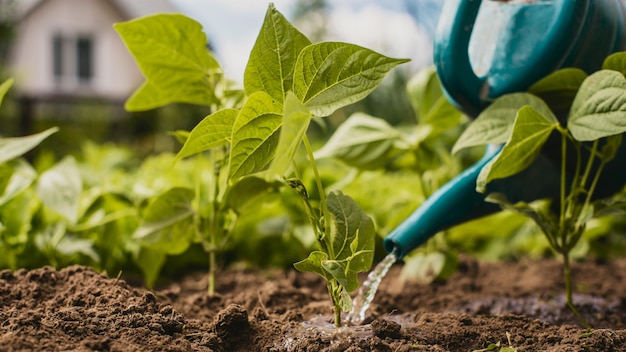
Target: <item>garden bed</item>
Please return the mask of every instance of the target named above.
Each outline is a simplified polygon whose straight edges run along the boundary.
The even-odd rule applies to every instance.
[[[450,280],[426,285],[399,281],[400,265],[394,266],[383,282],[363,326],[336,329],[329,324],[332,314],[324,281],[312,274],[287,271],[230,270],[219,276],[217,288],[220,293],[212,297],[206,296],[206,277],[202,274],[191,275],[178,282],[152,292],[131,286],[123,280],[105,276],[85,267],[75,266],[57,271],[51,268],[0,272],[0,350],[79,351],[365,351],[474,351],[499,343],[503,347],[511,344],[520,351],[623,351],[626,339],[626,259],[608,263],[590,262],[576,263],[573,270],[576,287],[575,299],[581,312],[597,330],[582,329],[563,305],[561,265],[556,261],[548,261],[487,264],[465,259]]]

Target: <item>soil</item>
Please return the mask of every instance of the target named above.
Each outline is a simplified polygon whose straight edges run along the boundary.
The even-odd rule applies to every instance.
[[[450,280],[426,284],[399,281],[401,264],[394,266],[384,280],[363,325],[334,329],[329,323],[332,313],[324,282],[315,275],[288,270],[262,271],[231,269],[218,276],[217,295],[206,295],[206,276],[197,273],[155,291],[149,291],[78,265],[58,270],[46,267],[30,271],[0,271],[0,351],[322,351],[459,351],[500,350],[494,344],[504,347],[512,346],[518,351],[626,351],[626,259],[606,263],[590,261],[573,265],[573,273],[576,285],[575,302],[584,316],[594,326],[593,330],[582,328],[564,304],[561,265],[555,261],[500,263],[481,263],[465,258]]]

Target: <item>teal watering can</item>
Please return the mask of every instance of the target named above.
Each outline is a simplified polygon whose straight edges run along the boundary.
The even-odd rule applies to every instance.
[[[447,0],[443,7],[434,41],[434,61],[444,92],[453,105],[470,117],[475,117],[496,98],[509,93],[525,91],[535,82],[556,70],[567,67],[577,67],[589,73],[600,69],[605,58],[614,52],[626,50],[626,2],[622,0],[513,0],[506,1],[482,0]],[[385,249],[401,258],[439,232],[455,225],[498,211],[500,206],[483,201],[487,193],[496,192],[503,193],[513,202],[557,197],[559,188],[559,153],[542,152],[534,163],[517,175],[490,183],[485,194],[475,192],[478,173],[499,151],[500,146],[490,146],[481,160],[467,169],[432,195],[408,218],[384,240]],[[614,160],[607,165],[599,184],[605,186],[597,191],[597,196],[607,196],[620,190],[626,183],[626,148],[623,144]]]

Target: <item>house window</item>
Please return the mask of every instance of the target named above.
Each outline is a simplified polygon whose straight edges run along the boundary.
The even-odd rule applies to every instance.
[[[53,68],[54,78],[58,79],[63,76],[63,37],[56,35],[53,39]]]
[[[90,82],[94,75],[94,45],[93,38],[88,36],[66,36],[58,34],[53,36],[52,43],[52,65],[53,75],[57,83],[65,87],[72,87],[79,84],[83,85]]]
[[[77,38],[76,42],[77,76],[80,81],[88,81],[92,78],[93,70],[93,47],[91,38],[85,37]]]

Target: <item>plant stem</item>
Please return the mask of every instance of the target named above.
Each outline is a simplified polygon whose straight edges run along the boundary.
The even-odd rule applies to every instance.
[[[211,210],[209,218],[209,266],[208,277],[207,294],[212,297],[215,293],[216,259],[218,244],[218,233],[222,228],[220,222],[220,208],[218,199],[220,191],[220,179],[221,165],[217,165],[216,151],[211,151],[211,165],[213,165],[213,182],[210,199],[211,199]]]
[[[306,137],[306,133],[303,138],[303,142],[313,171],[320,198],[320,205],[323,218],[327,222],[330,218],[329,213],[327,208],[325,192],[322,184],[320,175],[316,165],[315,160],[312,149],[307,136]],[[324,226],[324,236],[323,241],[327,243],[328,253],[331,258],[334,258],[334,255],[332,245],[329,241],[330,241],[330,227],[326,223]]]
[[[594,161],[594,159],[596,155],[598,144],[598,139],[593,142],[592,148],[590,152],[589,159],[586,166],[583,177],[581,181],[581,186],[584,188],[587,182],[589,175],[591,172]]]
[[[560,206],[559,227],[563,230],[564,226],[566,214],[565,215],[566,206],[566,170],[567,142],[567,135],[562,133],[561,150],[561,169],[560,202]],[[567,197],[568,202],[570,197]]]
[[[316,165],[312,149],[307,136],[304,134],[303,141],[313,171],[320,198],[320,205],[322,216],[324,220],[323,227],[323,237],[318,237],[321,246],[331,259],[335,259],[335,254],[332,244],[332,240],[330,236],[331,230],[330,224],[328,222],[330,219],[330,214],[327,207],[325,194],[320,175]],[[327,284],[327,288],[333,304],[334,310],[334,323],[336,327],[340,327],[342,323],[341,318],[342,306],[340,301],[341,299],[342,288],[336,279],[330,279]]]
[[[215,282],[216,268],[215,270],[216,264],[216,255],[215,250],[211,250],[209,253],[209,262],[208,281],[207,294],[212,297],[215,293]]]
[[[600,169],[596,174],[582,208],[577,206],[578,193],[581,189],[585,189],[588,178],[592,168],[597,146],[597,141],[594,142],[588,161],[582,176],[580,174],[580,166],[581,162],[580,153],[580,147],[577,145],[577,162],[575,175],[568,194],[566,184],[567,180],[566,155],[568,134],[562,132],[562,137],[560,201],[559,228],[558,233],[555,235],[560,241],[555,249],[562,255],[563,261],[563,273],[565,284],[566,304],[583,326],[590,329],[590,326],[578,311],[573,303],[573,296],[572,279],[569,253],[579,239],[584,229],[584,223],[581,223],[581,217],[584,217],[591,198],[591,194],[596,184]],[[572,220],[576,220],[573,227],[571,225]]]
[[[573,313],[581,324],[586,328],[590,329],[591,327],[587,321],[581,315],[576,308],[573,303],[572,292],[572,283],[570,262],[569,253],[566,249],[561,253],[564,261],[563,266],[565,284],[566,296],[566,303],[569,308]]]
[[[340,296],[338,292],[341,288],[336,280],[332,279],[327,283],[327,287],[330,294],[333,305],[334,313],[334,325],[337,327],[341,327],[342,323],[341,318],[341,314],[342,310],[340,302],[339,303]]]

